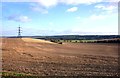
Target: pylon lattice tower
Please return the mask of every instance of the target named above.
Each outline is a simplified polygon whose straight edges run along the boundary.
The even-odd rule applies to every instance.
[[[21,27],[19,25],[18,30],[18,38],[19,38],[23,37],[21,35]]]

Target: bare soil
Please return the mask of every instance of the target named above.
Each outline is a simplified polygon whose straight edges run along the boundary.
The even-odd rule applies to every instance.
[[[34,41],[33,41],[25,39],[15,38],[2,38],[2,49],[3,71],[13,72],[30,74],[40,76],[118,76],[118,45],[120,44],[106,43],[72,43],[54,44],[50,42]]]

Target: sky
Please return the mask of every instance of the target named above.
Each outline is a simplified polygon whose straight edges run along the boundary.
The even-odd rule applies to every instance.
[[[57,35],[118,35],[118,1],[120,0],[3,0],[0,6],[2,12],[0,20],[1,25],[0,27],[2,27],[2,35],[5,36],[17,36],[19,25],[21,28],[22,36],[38,36]]]

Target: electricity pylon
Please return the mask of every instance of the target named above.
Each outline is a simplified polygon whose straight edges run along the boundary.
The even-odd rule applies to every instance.
[[[21,35],[21,28],[19,24],[18,31],[18,38],[19,38],[23,37]]]

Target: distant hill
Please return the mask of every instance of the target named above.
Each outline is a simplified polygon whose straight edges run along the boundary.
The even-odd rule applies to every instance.
[[[59,40],[95,40],[108,39],[120,38],[120,35],[60,35],[58,36],[22,36],[24,39],[25,37],[30,38],[43,39],[48,40],[52,39]],[[15,38],[18,36],[11,36],[13,37],[8,37],[11,38]]]
[[[66,42],[74,42],[89,43],[120,43],[120,35],[59,35],[55,36],[22,36],[22,38],[30,38],[41,39],[46,40],[57,43]],[[2,38],[17,38],[17,36],[5,37],[5,36]]]
[[[63,35],[59,36],[33,36],[32,38],[42,39],[46,39],[47,40],[52,39],[65,40],[95,40],[108,39],[120,38],[120,35]]]

